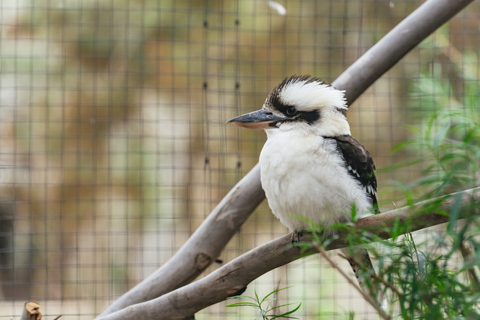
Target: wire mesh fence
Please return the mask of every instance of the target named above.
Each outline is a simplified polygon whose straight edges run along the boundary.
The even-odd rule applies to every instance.
[[[16,1],[2,0],[1,5],[0,150],[0,319],[17,317],[26,299],[40,301],[46,318],[91,319],[115,299],[167,261],[177,251],[232,186],[256,164],[266,135],[224,125],[231,117],[260,108],[268,92],[288,74],[310,74],[331,82],[423,1],[346,0],[342,1],[153,1],[88,1],[54,0]],[[478,86],[480,29],[480,5],[474,3],[416,48],[358,99],[348,113],[353,135],[371,151],[378,169],[380,210],[393,209],[404,197],[392,181],[409,182],[419,177],[424,164],[381,171],[418,156],[407,152],[392,154],[391,149],[409,136],[408,125],[420,127],[422,115],[441,106],[460,108],[458,103],[471,85]],[[314,256],[275,270],[258,279],[248,290],[266,294],[278,288],[291,287],[278,295],[281,303],[302,302],[299,319],[330,319],[343,316],[352,309],[363,318],[375,318],[374,313],[324,261]],[[206,274],[250,249],[286,233],[264,202],[244,225]],[[196,319],[253,319],[251,310],[233,309],[222,303],[200,312]],[[480,92],[473,88],[468,94],[478,99]]]

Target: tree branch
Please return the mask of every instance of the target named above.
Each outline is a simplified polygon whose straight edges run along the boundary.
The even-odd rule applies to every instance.
[[[211,213],[180,250],[164,265],[109,306],[99,317],[124,308],[130,305],[144,301],[150,300],[190,283],[216,259],[230,239],[250,215],[244,212],[252,212],[264,198],[264,194],[261,188],[259,170],[251,170],[224,198]]]
[[[179,251],[165,264],[143,281],[119,298],[102,313],[100,317],[121,309],[133,304],[153,299],[178,288],[190,282],[206,269],[220,254],[225,246],[235,233],[265,197],[260,181],[260,168],[257,164],[225,197]],[[474,0],[428,0],[389,33],[342,74],[333,84],[337,89],[346,90],[346,96],[350,105],[366,89],[383,74],[387,71],[416,45]]]
[[[131,306],[101,318],[100,320],[159,319],[184,319],[190,317],[200,310],[242,292],[249,283],[267,272],[291,262],[301,257],[301,249],[291,244],[292,234],[287,234],[254,249],[242,255],[213,272],[206,277],[153,300]],[[458,211],[462,213],[460,219],[480,214],[480,187],[453,194],[443,202],[436,211],[424,212],[425,205],[440,200],[435,199],[419,203],[411,207],[407,207],[394,210],[381,214],[360,219],[356,222],[356,228],[365,231],[376,234],[383,238],[388,238],[392,235],[384,230],[392,227],[399,221],[408,222],[411,229],[404,231],[405,233],[448,222],[450,218],[443,212],[449,212],[452,206],[455,206],[456,195],[462,195],[461,207]],[[326,250],[338,249],[347,246],[346,242],[341,237],[329,244]],[[299,237],[299,241],[311,241],[310,237],[306,234]]]
[[[40,304],[34,301],[28,301],[24,304],[24,308],[19,320],[39,320],[42,318],[42,314],[40,311]]]

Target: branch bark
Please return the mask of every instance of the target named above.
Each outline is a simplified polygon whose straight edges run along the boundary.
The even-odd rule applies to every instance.
[[[260,170],[251,170],[224,198],[189,239],[183,247],[165,264],[148,277],[109,306],[99,317],[124,308],[130,305],[144,301],[150,300],[190,283],[216,259],[230,239],[250,215],[244,212],[252,212],[265,197],[260,183]]]
[[[242,255],[213,272],[206,277],[153,300],[131,306],[101,318],[100,320],[166,319],[184,319],[189,318],[200,310],[242,292],[249,283],[267,272],[291,262],[301,257],[301,249],[291,244],[292,234],[287,234],[254,249]],[[411,229],[404,232],[410,232],[443,223],[448,222],[450,217],[443,212],[449,212],[453,206],[456,206],[457,195],[462,196],[459,212],[461,212],[460,219],[480,214],[480,187],[457,193],[452,195],[440,205],[436,211],[424,211],[425,205],[439,200],[435,199],[420,203],[412,207],[406,207],[390,211],[382,214],[366,217],[358,220],[355,227],[361,230],[376,234],[385,239],[392,235],[385,230],[393,227],[397,221],[408,222]],[[338,249],[348,245],[341,238],[329,244],[326,250]],[[311,241],[307,234],[299,237],[299,241]]]
[[[19,319],[20,320],[38,320],[42,319],[42,314],[39,309],[40,309],[40,304],[34,301],[29,301],[25,302],[23,311]]]
[[[150,276],[122,296],[106,309],[99,317],[106,315],[136,303],[150,300],[163,295],[192,281],[210,265],[219,255],[225,246],[235,233],[265,197],[260,181],[260,169],[258,163],[225,197],[179,251],[165,264]],[[332,85],[337,88],[346,91],[347,100],[350,104],[375,81],[421,41],[474,0],[429,0],[420,7],[390,32],[343,73]]]

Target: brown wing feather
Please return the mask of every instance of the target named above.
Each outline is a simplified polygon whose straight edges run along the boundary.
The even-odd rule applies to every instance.
[[[361,183],[372,200],[372,204],[376,212],[378,212],[378,204],[376,196],[377,188],[377,182],[374,170],[376,169],[372,158],[369,152],[363,145],[350,135],[341,135],[343,136],[331,137],[327,137],[336,141],[338,149],[342,155],[351,176]]]

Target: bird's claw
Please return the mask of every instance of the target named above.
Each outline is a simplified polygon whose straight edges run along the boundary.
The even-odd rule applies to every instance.
[[[294,245],[299,242],[300,242],[300,237],[304,236],[302,231],[294,231],[293,233],[292,231],[291,237],[291,241],[292,245]]]

